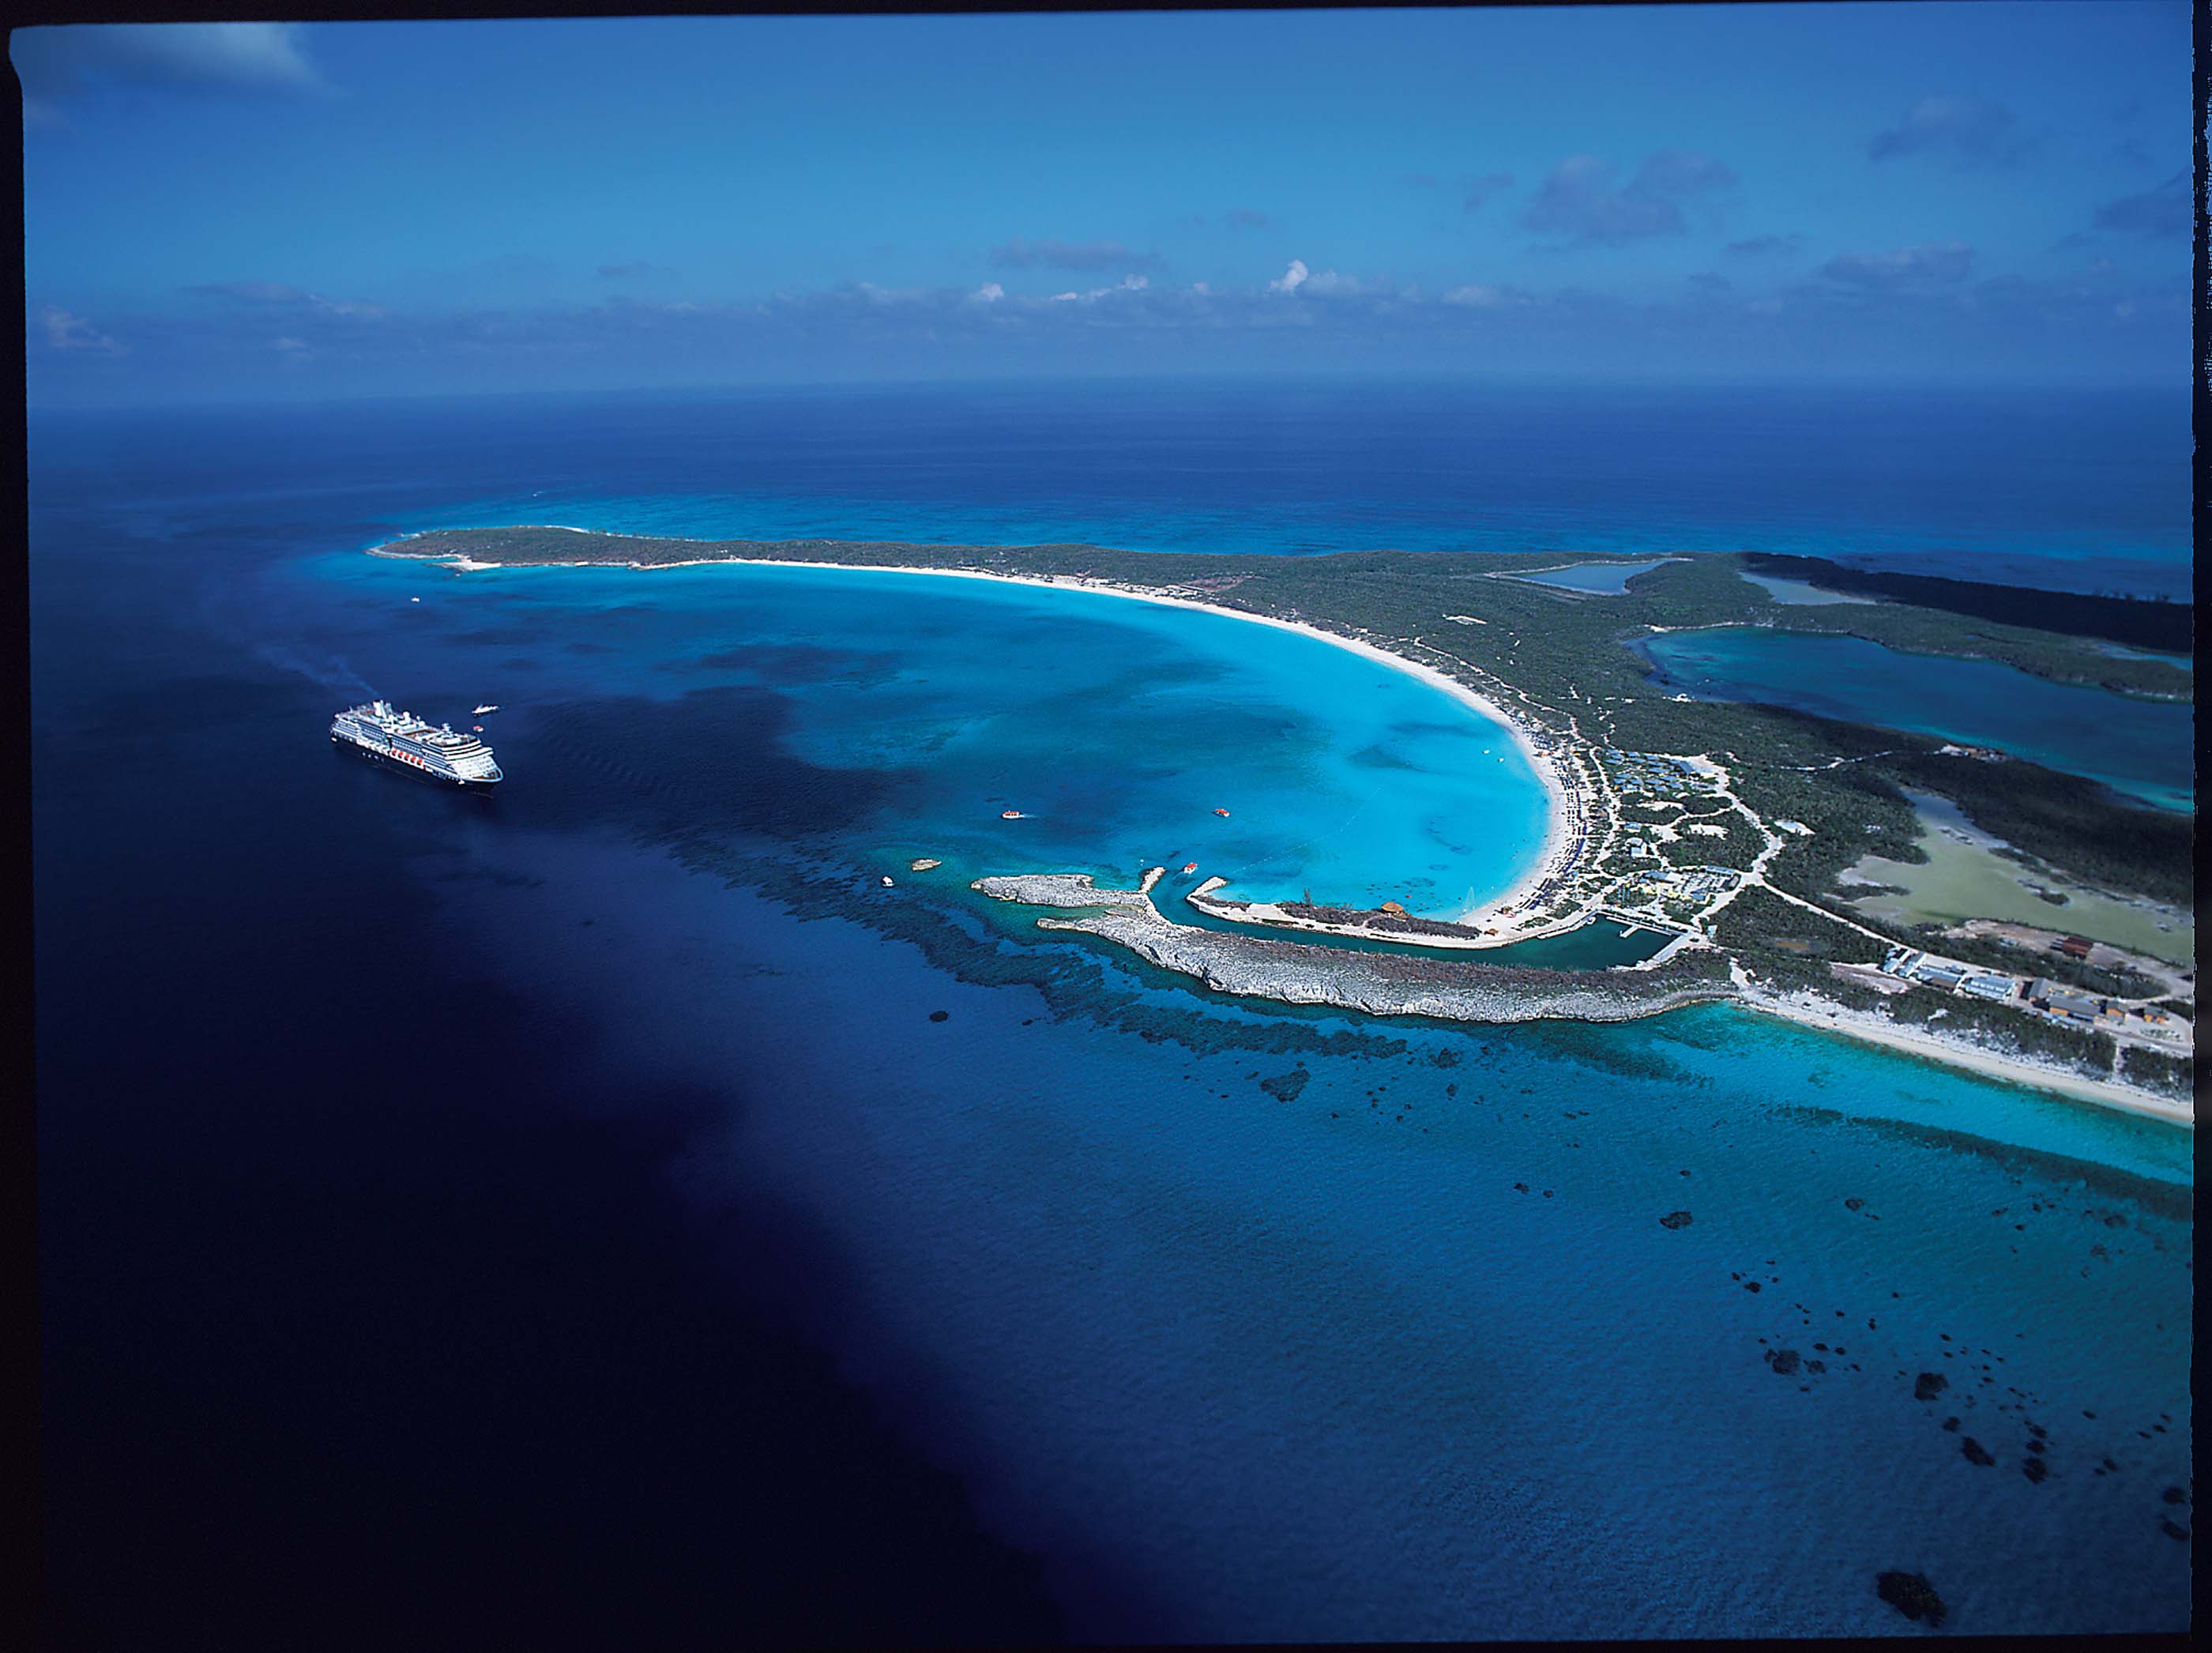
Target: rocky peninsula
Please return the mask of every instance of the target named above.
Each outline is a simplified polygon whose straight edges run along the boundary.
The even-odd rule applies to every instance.
[[[984,877],[970,887],[997,900],[1073,910],[1076,916],[1039,918],[1039,929],[1092,934],[1127,948],[1157,966],[1200,979],[1210,989],[1300,1005],[1326,1005],[1373,1015],[1415,1015],[1453,1021],[1498,1024],[1548,1019],[1614,1022],[1654,1015],[1685,1005],[1737,996],[1731,982],[1704,975],[1695,964],[1642,971],[1579,971],[1500,967],[1466,961],[1349,950],[1176,924],[1159,913],[1146,891],[1159,870],[1152,869],[1139,890],[1103,889],[1087,873]]]

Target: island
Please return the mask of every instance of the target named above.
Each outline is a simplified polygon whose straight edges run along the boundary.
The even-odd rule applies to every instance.
[[[544,525],[419,532],[370,548],[377,556],[435,561],[464,574],[518,565],[611,565],[641,569],[736,562],[1011,580],[1190,607],[1304,632],[1422,678],[1509,729],[1551,796],[1549,835],[1536,866],[1513,888],[1449,922],[1404,912],[1237,900],[1211,879],[1185,898],[1216,926],[1175,922],[1153,903],[1157,870],[1134,890],[1108,890],[1079,875],[978,879],[981,894],[1066,912],[1038,926],[1093,934],[1223,992],[1451,1020],[1625,1019],[1712,999],[2110,1106],[2193,1124],[2193,813],[2150,809],[2089,781],[1985,747],[1765,704],[1668,692],[1637,645],[1673,631],[1747,627],[1861,640],[1902,653],[1976,660],[2146,703],[2191,702],[2194,672],[2173,657],[2142,651],[2187,635],[2187,608],[2122,599],[2035,602],[2008,588],[1859,574],[1814,560],[1710,553],[1662,557],[1378,551],[1310,556],[1133,552],[1087,544],[936,545],[894,542],[694,540]],[[1880,909],[1865,868],[1927,862],[1920,800],[1933,797],[1972,823],[1978,849],[2057,908],[2074,890],[2189,936],[2156,953],[1986,914],[1937,922]],[[1528,969],[1495,951],[1607,921],[1665,933],[1652,957],[1596,971]],[[1761,574],[1827,586],[1820,602],[1781,600]],[[1552,583],[1546,574],[1611,563],[1626,577]]]

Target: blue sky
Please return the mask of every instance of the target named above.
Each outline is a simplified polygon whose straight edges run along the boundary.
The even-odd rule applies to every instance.
[[[10,53],[25,90],[27,329],[33,401],[99,401],[1189,371],[2181,382],[2189,356],[2190,14],[2185,0],[2065,3],[87,27],[16,32]]]

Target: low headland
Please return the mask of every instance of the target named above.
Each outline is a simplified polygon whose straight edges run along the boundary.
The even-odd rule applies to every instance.
[[[1551,797],[1547,842],[1528,876],[1468,913],[1437,915],[1227,900],[1212,879],[1189,898],[1201,909],[1282,937],[1171,923],[1140,890],[1105,890],[1079,875],[981,879],[975,887],[997,898],[1073,910],[1038,926],[1097,935],[1224,992],[1454,1021],[1623,1020],[1714,999],[2078,1098],[2192,1124],[2194,957],[2157,976],[2088,967],[2081,949],[2032,950],[1996,934],[1886,921],[1851,909],[1840,875],[1870,854],[1911,864],[1923,857],[1911,792],[1943,796],[1999,839],[2020,866],[2137,904],[2186,908],[2193,901],[2192,817],[2144,810],[2073,776],[1929,737],[1832,721],[1767,705],[1692,701],[1655,689],[1632,645],[1662,630],[1735,624],[1859,636],[1898,650],[1994,659],[2053,680],[2160,699],[2194,695],[2188,668],[2101,647],[2164,637],[2172,618],[2042,602],[2046,625],[2073,611],[2085,630],[2035,629],[1990,617],[2018,605],[1977,587],[1952,609],[1917,605],[1910,588],[1885,585],[1881,601],[1784,605],[1743,575],[1752,556],[1708,554],[1668,561],[1630,578],[1620,593],[1584,594],[1493,575],[1556,565],[1559,556],[1378,551],[1307,556],[1127,552],[1080,544],[997,547],[836,541],[702,541],[539,526],[420,532],[372,548],[380,556],[439,561],[463,573],[534,564],[665,568],[732,562],[1000,580],[1195,608],[1303,632],[1418,677],[1510,730]],[[1599,919],[1644,925],[1674,938],[1656,958],[1601,971],[1534,970],[1486,962],[1483,951],[1566,932]],[[1419,945],[1421,956],[1299,941],[1301,931]]]

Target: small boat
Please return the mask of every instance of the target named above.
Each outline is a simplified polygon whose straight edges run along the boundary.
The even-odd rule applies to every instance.
[[[496,712],[501,708],[495,703],[479,704],[473,708],[474,714],[480,715]]]
[[[1010,809],[1002,811],[1001,818],[1010,820],[1025,818],[1020,811]]]
[[[1198,870],[1198,863],[1193,862],[1185,865],[1182,870],[1183,873],[1188,874],[1194,872]]]
[[[476,732],[483,732],[483,726],[478,724],[471,726],[472,731]]]
[[[888,875],[884,875],[881,879],[882,884],[887,887],[893,886],[894,880]]]
[[[1217,816],[1226,817],[1231,814],[1226,808],[1216,807],[1213,811]]]
[[[413,603],[419,603],[421,599],[418,595],[415,597],[410,597],[410,601]]]

